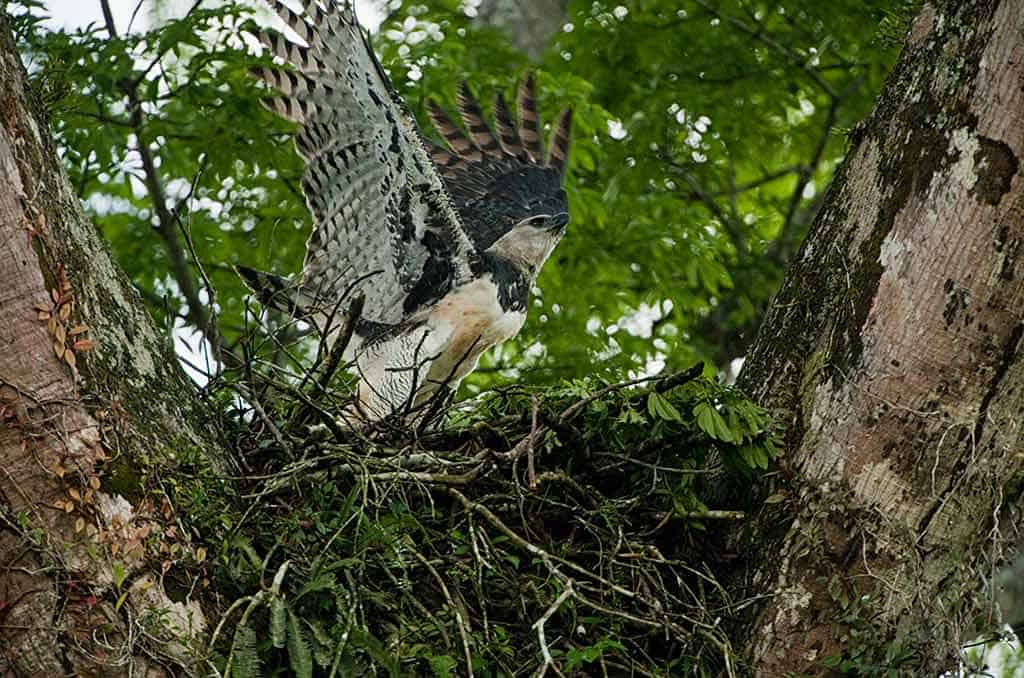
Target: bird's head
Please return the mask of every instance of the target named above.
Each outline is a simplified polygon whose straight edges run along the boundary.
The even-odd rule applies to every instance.
[[[554,214],[537,214],[518,221],[512,228],[489,247],[487,251],[534,272],[538,272],[562,237],[570,220],[567,212],[562,211]]]

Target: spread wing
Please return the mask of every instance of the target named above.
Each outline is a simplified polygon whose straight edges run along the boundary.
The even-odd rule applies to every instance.
[[[569,149],[572,109],[564,109],[553,126],[548,154],[544,155],[536,103],[534,75],[530,73],[520,86],[517,99],[518,125],[513,120],[508,106],[500,93],[495,100],[493,117],[497,131],[497,137],[485,121],[480,105],[464,82],[458,92],[458,109],[466,133],[433,101],[428,102],[428,110],[434,127],[444,140],[447,148],[431,143],[431,156],[442,176],[468,235],[476,248],[483,251],[520,221],[535,215],[568,212],[567,201],[562,185]]]
[[[270,31],[253,34],[290,69],[258,68],[253,72],[279,93],[264,100],[265,106],[300,125],[294,142],[308,165],[301,184],[315,223],[309,240],[298,297],[309,310],[329,310],[356,287],[365,294],[364,319],[387,324],[397,323],[468,278],[472,245],[412,118],[380,66],[349,2],[302,0],[303,12],[296,12],[277,0],[265,0],[305,43],[304,47]]]

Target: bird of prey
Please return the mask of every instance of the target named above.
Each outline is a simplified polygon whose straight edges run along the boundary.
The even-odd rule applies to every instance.
[[[482,352],[516,335],[524,323],[529,294],[539,271],[565,232],[569,220],[567,198],[562,186],[569,147],[571,108],[562,112],[553,126],[546,156],[543,150],[533,74],[526,76],[518,91],[516,121],[501,94],[495,99],[492,130],[465,82],[458,91],[458,111],[464,131],[434,102],[428,104],[431,120],[445,145],[426,140],[378,61],[349,1],[303,0],[301,12],[275,0],[265,0],[306,45],[267,30],[253,35],[286,65],[282,68],[255,68],[253,72],[275,91],[263,104],[298,126],[294,144],[307,165],[301,185],[314,221],[300,282],[240,267],[239,273],[264,304],[288,311],[314,323],[329,344],[343,334],[337,311],[352,295],[363,294],[365,303],[344,356],[359,378],[357,413],[366,422],[420,409],[443,388],[453,393],[463,378],[475,369]]]

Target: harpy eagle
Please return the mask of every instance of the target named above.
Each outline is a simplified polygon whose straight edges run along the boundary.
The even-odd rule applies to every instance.
[[[359,377],[357,414],[367,422],[423,407],[442,387],[454,392],[485,350],[516,335],[524,323],[529,293],[542,266],[565,232],[569,220],[567,200],[562,186],[569,145],[572,109],[565,109],[553,126],[547,156],[543,154],[533,75],[527,76],[518,90],[516,122],[501,94],[494,103],[494,134],[465,82],[458,92],[458,110],[465,132],[433,101],[428,106],[431,120],[447,147],[428,141],[385,74],[349,1],[303,0],[301,13],[276,0],[265,0],[305,43],[305,47],[267,30],[253,35],[289,68],[256,68],[253,72],[277,92],[263,101],[268,108],[299,125],[294,144],[307,165],[301,184],[314,222],[299,283],[239,266],[242,277],[264,303],[312,321],[330,344],[341,334],[340,312],[354,293],[364,295],[363,311],[344,355]]]

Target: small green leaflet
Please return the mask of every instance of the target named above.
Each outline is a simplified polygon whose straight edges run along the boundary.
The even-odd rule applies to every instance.
[[[657,392],[653,392],[648,395],[647,406],[649,414],[656,419],[671,421],[682,423],[683,421],[681,414],[670,401]]]
[[[699,427],[710,436],[721,441],[732,443],[739,443],[741,440],[741,435],[730,429],[721,415],[714,406],[707,402],[701,402],[694,407],[694,412]]]

